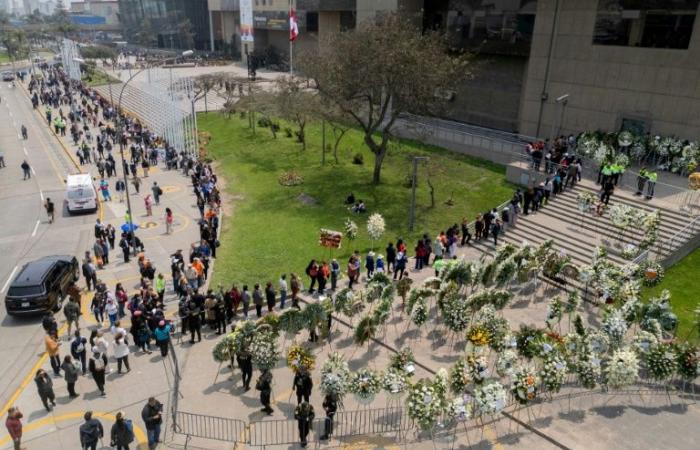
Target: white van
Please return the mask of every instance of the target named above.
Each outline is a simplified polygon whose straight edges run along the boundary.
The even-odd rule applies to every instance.
[[[86,211],[95,212],[98,207],[97,193],[93,184],[93,180],[89,174],[80,174],[76,175],[68,175],[66,182],[67,186],[66,195],[66,205],[69,214],[76,212],[81,212]]]

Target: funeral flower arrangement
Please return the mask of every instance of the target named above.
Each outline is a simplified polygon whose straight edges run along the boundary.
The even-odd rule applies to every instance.
[[[370,369],[365,368],[351,374],[348,387],[348,391],[353,394],[358,402],[363,403],[370,403],[381,390],[381,379],[378,373]]]

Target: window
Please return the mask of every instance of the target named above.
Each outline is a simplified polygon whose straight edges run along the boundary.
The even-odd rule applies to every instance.
[[[307,32],[318,32],[319,24],[319,19],[318,12],[307,12],[306,15],[306,26]]]
[[[593,43],[599,45],[634,46],[639,47],[682,49],[688,48],[691,37],[699,0],[599,0],[598,9],[595,26]]]

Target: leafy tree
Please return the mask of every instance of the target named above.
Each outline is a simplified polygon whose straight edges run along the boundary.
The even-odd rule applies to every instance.
[[[320,44],[320,50],[305,53],[300,60],[303,72],[315,80],[318,89],[324,97],[335,103],[346,116],[360,127],[364,134],[364,142],[375,156],[373,179],[374,184],[380,183],[382,165],[387,153],[389,141],[397,118],[403,113],[436,114],[445,101],[445,96],[440,94],[454,89],[459,82],[468,75],[467,58],[463,55],[452,56],[448,54],[446,43],[441,35],[431,32],[423,33],[408,19],[393,13],[384,15],[377,19],[364,22],[354,31],[331,35],[326,43]]]
[[[277,116],[294,123],[298,129],[295,133],[300,144],[302,144],[302,149],[306,151],[306,137],[305,133],[307,124],[318,112],[319,101],[317,93],[307,88],[305,81],[289,76],[285,76],[277,79],[275,83],[274,96],[274,106]]]
[[[25,32],[21,29],[10,29],[2,32],[0,40],[7,51],[8,56],[13,60],[16,60],[26,58],[29,54],[29,46]]]
[[[116,50],[110,47],[99,45],[94,45],[92,46],[81,47],[80,52],[82,57],[88,59],[100,59],[115,60],[118,56]]]
[[[65,37],[71,32],[76,30],[77,28],[73,23],[71,19],[70,15],[63,2],[57,2],[54,12],[49,21],[54,25],[54,29],[59,32]]]

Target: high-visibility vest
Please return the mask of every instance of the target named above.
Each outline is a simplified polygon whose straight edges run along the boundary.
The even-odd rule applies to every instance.
[[[649,172],[648,176],[648,180],[651,182],[656,182],[657,180],[657,173],[653,172]]]

